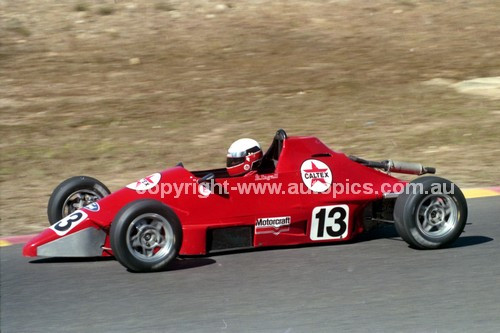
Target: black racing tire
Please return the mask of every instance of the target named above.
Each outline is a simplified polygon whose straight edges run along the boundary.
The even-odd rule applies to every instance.
[[[74,211],[100,199],[110,194],[109,189],[102,183],[98,180],[94,178],[86,176],[76,176],[68,179],[59,184],[53,191],[50,197],[48,204],[47,212],[50,225],[54,224]]]
[[[111,248],[116,259],[129,270],[135,272],[152,272],[165,270],[169,263],[177,257],[182,243],[182,228],[179,220],[175,213],[167,206],[159,201],[148,199],[140,199],[132,202],[123,207],[117,214],[112,223],[110,233],[110,238]]]
[[[415,179],[407,185],[406,189],[396,200],[394,211],[395,226],[398,233],[410,246],[419,249],[433,249],[447,247],[457,239],[463,231],[466,223],[468,213],[467,202],[459,187],[450,181],[439,177],[429,176]]]

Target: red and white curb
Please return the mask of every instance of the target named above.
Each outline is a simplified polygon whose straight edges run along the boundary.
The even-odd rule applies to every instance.
[[[473,188],[463,189],[462,191],[467,199],[480,198],[485,197],[500,196],[500,186],[496,187],[478,188]],[[0,237],[0,247],[3,247],[18,244],[23,244],[27,242],[31,239],[37,235],[33,234],[31,235],[24,235],[16,236]]]

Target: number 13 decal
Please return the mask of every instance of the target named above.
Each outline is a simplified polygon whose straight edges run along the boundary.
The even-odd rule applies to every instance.
[[[310,237],[311,240],[319,240],[338,239],[345,238],[349,232],[349,209],[348,205],[333,205],[331,206],[325,206],[315,207],[312,212],[311,222]]]

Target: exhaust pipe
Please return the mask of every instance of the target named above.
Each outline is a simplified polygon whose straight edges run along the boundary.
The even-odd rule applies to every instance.
[[[368,167],[374,168],[381,169],[387,172],[401,173],[406,174],[411,174],[420,175],[429,173],[434,174],[436,173],[436,169],[433,167],[424,167],[421,163],[402,162],[390,160],[387,160],[380,162],[365,160],[356,156],[348,156],[353,161],[359,163]]]
[[[402,162],[390,160],[382,162],[386,164],[386,171],[390,172],[407,174],[411,174],[420,175],[428,173],[435,174],[436,169],[432,167],[424,167],[421,163]]]

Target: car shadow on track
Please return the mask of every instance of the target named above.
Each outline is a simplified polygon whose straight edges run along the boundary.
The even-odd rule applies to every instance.
[[[199,257],[195,257],[193,258],[177,258],[171,263],[170,263],[165,271],[172,271],[188,269],[200,267],[210,265],[216,263],[215,259]],[[92,262],[96,262],[115,261],[114,257],[52,257],[50,258],[45,258],[37,259],[29,261],[29,263],[34,264],[66,263]]]
[[[89,262],[94,262],[111,261],[116,259],[113,257],[50,257],[48,258],[35,259],[28,262],[34,264],[60,263],[66,263]]]
[[[355,241],[363,242],[375,240],[380,239],[387,239],[404,242],[404,241],[398,234],[394,226],[392,225],[388,225],[377,228],[359,236]],[[465,236],[461,235],[456,241],[446,248],[457,248],[477,245],[489,242],[495,240],[489,237],[476,235],[474,236]]]
[[[181,270],[200,267],[210,265],[216,263],[216,260],[209,258],[198,257],[196,258],[178,258],[174,261],[168,266],[167,271],[170,271]]]
[[[449,246],[449,248],[456,248],[477,245],[489,242],[494,240],[493,238],[482,236],[460,236],[454,243]]]
[[[178,257],[166,267],[166,269],[151,272],[147,272],[147,274],[163,273],[165,272],[181,270],[190,269],[210,265],[216,263],[214,259],[202,257],[193,257],[189,258],[183,257]],[[143,274],[143,272],[137,272],[127,269],[128,273],[134,273]]]

